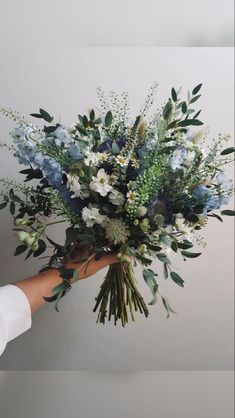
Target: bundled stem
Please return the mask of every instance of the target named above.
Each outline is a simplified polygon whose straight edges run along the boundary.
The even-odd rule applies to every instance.
[[[96,303],[93,310],[95,313],[99,307],[97,322],[105,324],[106,319],[110,321],[113,317],[115,326],[120,319],[123,327],[128,323],[128,312],[133,322],[135,320],[134,316],[134,312],[139,310],[139,312],[147,317],[149,314],[148,309],[142,297],[137,288],[133,268],[130,264],[125,264],[117,263],[110,266],[104,281],[101,286],[100,291],[96,299]]]

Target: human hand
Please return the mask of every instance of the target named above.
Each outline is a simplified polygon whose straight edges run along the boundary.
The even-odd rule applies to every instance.
[[[90,253],[90,247],[87,243],[83,245],[79,245],[73,248],[69,254],[64,258],[63,263],[66,268],[75,269],[78,273],[78,279],[81,280],[90,277],[103,268],[107,266],[118,262],[117,254],[113,253],[103,254],[99,259],[95,259],[95,254]]]

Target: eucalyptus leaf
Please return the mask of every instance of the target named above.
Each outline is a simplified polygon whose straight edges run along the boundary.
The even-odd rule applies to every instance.
[[[153,305],[157,302],[157,296],[156,296],[158,288],[158,286],[155,277],[158,274],[154,273],[151,269],[144,269],[143,271],[143,275],[144,279],[150,290],[152,294],[153,298],[151,302],[148,304]]]
[[[225,210],[221,211],[222,216],[223,215],[230,216],[235,216],[235,211],[233,210]]]
[[[51,123],[53,121],[53,117],[46,111],[44,109],[40,108],[39,111],[42,118],[47,122]]]
[[[171,91],[171,96],[174,102],[177,102],[177,93],[175,89],[173,87]]]
[[[199,84],[193,89],[192,94],[195,95],[199,92],[202,86],[202,83]]]
[[[178,123],[178,126],[183,127],[189,126],[191,125],[196,126],[203,125],[203,122],[199,121],[201,120],[195,119],[187,119],[185,120],[184,120]]]
[[[26,244],[22,244],[24,245],[20,245],[15,249],[14,256],[15,256],[19,255],[26,251],[28,247],[27,246]]]
[[[183,250],[182,252],[181,250],[181,253],[184,257],[193,258],[199,257],[201,254],[202,253],[194,253]]]
[[[171,313],[175,313],[175,312],[171,307],[169,303],[169,302],[166,297],[161,296],[161,300],[162,298],[163,305],[167,312],[167,318],[169,318],[170,314]]]
[[[105,125],[106,127],[110,127],[112,123],[113,119],[113,115],[112,115],[111,111],[108,111],[105,117]]]
[[[221,155],[227,155],[231,153],[234,153],[235,151],[235,147],[229,147],[225,149],[221,152],[220,156]]]
[[[178,286],[183,287],[184,287],[184,281],[177,273],[172,271],[171,273],[170,271],[170,275],[172,279]]]

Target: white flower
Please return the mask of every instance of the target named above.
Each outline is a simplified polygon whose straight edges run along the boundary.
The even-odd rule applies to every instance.
[[[116,158],[116,160],[117,164],[121,166],[122,167],[124,167],[128,165],[129,161],[128,159],[127,159],[123,156],[122,155],[118,155]]]
[[[94,165],[94,166],[98,164],[99,160],[98,157],[98,153],[88,152],[86,154],[86,158],[84,160],[85,165],[87,166]]]
[[[87,207],[85,207],[82,211],[82,218],[85,223],[86,223],[87,227],[93,227],[95,223],[98,224],[102,224],[107,218],[107,216],[103,215],[100,214],[98,209],[90,206],[89,208]]]
[[[73,175],[68,173],[67,176],[67,180],[68,180],[66,185],[68,189],[72,192],[74,197],[78,197],[82,198],[84,197],[82,192],[81,185],[79,181],[79,177],[77,175]]]
[[[99,169],[99,170],[96,177],[93,176],[92,179],[93,180],[90,184],[90,188],[98,193],[102,196],[106,196],[108,192],[112,191],[113,187],[109,184],[110,182],[110,176],[106,173],[104,169]]]
[[[124,195],[117,190],[115,189],[113,189],[109,195],[109,199],[113,205],[119,206],[123,206],[124,202],[125,202],[125,198]]]
[[[129,190],[129,191],[126,196],[127,196],[127,200],[129,203],[133,203],[135,200],[137,196],[136,192],[131,190]]]

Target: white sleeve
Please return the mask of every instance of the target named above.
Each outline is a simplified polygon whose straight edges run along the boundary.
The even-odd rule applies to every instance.
[[[21,334],[28,330],[31,326],[32,321],[30,305],[28,300],[26,296],[23,291],[14,285],[8,285],[0,287],[0,355],[2,354],[5,348],[7,343]]]

